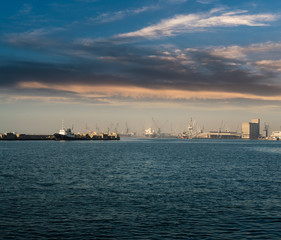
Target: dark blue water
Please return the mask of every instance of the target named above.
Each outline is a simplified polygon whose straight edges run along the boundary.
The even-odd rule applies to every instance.
[[[69,142],[36,141],[32,142],[0,142],[0,238],[21,239],[188,239],[281,239],[281,142],[230,140],[226,141],[206,140],[156,140],[128,140],[119,141]]]

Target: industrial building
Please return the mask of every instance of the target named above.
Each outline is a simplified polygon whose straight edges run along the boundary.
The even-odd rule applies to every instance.
[[[218,131],[209,131],[207,132],[201,133],[197,135],[197,138],[201,138],[214,139],[240,139],[241,137],[242,136],[238,133],[236,132],[224,131],[226,132]]]
[[[258,139],[260,135],[260,119],[256,118],[258,119],[253,119],[249,122],[243,122],[242,125],[242,138],[245,139]]]

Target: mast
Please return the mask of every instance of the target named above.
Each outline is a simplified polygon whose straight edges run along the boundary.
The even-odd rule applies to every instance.
[[[191,117],[188,128],[188,137],[191,138],[193,137],[193,122],[192,117]]]

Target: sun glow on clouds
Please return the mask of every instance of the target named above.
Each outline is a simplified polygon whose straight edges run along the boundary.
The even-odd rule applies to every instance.
[[[260,68],[272,71],[273,72],[281,72],[281,60],[260,60],[262,61],[257,61],[256,63]]]
[[[183,100],[200,99],[204,100],[213,99],[217,100],[222,99],[233,99],[237,98],[244,99],[260,100],[269,101],[281,101],[281,96],[260,96],[252,94],[247,94],[231,92],[201,91],[176,90],[166,89],[151,89],[139,87],[129,86],[117,86],[99,85],[95,86],[91,85],[69,85],[49,84],[49,85],[36,82],[22,82],[18,84],[18,88],[25,89],[53,89],[63,91],[69,91],[79,95],[80,97],[89,98],[94,98],[103,99],[102,101],[109,104],[114,102],[109,100],[118,98],[133,99],[143,101],[147,101],[155,99],[158,100]],[[63,101],[66,101],[67,97],[63,97]],[[71,97],[68,97],[69,101],[71,101]],[[55,99],[59,101],[59,97]],[[40,98],[39,96],[36,98]]]
[[[226,46],[220,47],[215,47],[212,49],[210,49],[210,53],[216,56],[217,56],[229,59],[234,59],[245,60],[249,59],[250,55],[258,55],[254,57],[257,59],[263,58],[265,54],[268,57],[273,57],[276,55],[280,56],[281,50],[281,43],[279,42],[265,42],[267,43],[253,44],[252,44],[248,46],[241,46],[235,45],[224,47]]]

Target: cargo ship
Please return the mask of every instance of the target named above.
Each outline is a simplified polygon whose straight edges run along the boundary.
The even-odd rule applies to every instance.
[[[62,126],[61,130],[57,133],[53,134],[54,138],[54,140],[120,140],[120,137],[118,133],[117,132],[111,133],[104,133],[96,134],[98,133],[86,134],[75,134],[72,132],[73,126],[71,130],[70,128],[65,129],[64,126],[64,122],[62,122]]]
[[[64,128],[60,130],[59,133],[55,133],[54,136],[56,140],[76,140],[75,134],[74,134],[70,128],[69,128],[65,130]]]

